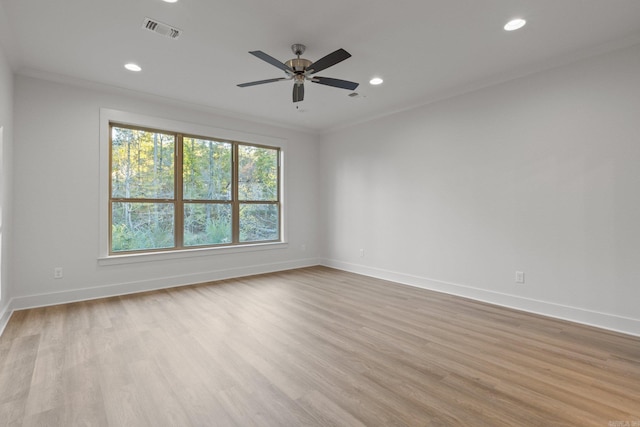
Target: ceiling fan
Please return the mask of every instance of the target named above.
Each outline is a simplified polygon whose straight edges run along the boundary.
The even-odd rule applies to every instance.
[[[324,85],[351,90],[355,90],[359,84],[354,82],[332,78],[315,76],[315,73],[319,72],[351,57],[349,53],[343,49],[339,49],[314,62],[308,60],[300,57],[306,49],[306,46],[302,44],[293,44],[291,48],[293,52],[297,57],[289,60],[283,63],[269,55],[261,51],[250,51],[249,53],[266,62],[284,71],[287,77],[275,78],[239,84],[238,87],[245,87],[285,80],[294,80],[293,93],[293,102],[301,102],[304,98],[304,84],[305,80]]]

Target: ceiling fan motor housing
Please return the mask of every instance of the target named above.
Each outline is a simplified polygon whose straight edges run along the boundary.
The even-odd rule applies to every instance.
[[[308,66],[312,64],[312,62],[306,59],[302,58],[294,58],[296,59],[291,59],[285,62],[285,66],[286,65],[292,69],[297,73],[303,73],[306,69]]]

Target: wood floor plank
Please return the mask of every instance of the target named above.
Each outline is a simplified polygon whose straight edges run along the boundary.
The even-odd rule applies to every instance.
[[[640,339],[635,337],[322,267],[314,267],[137,294],[15,312],[0,339],[0,426],[261,426],[583,426],[640,425]]]
[[[36,361],[40,336],[38,335],[26,335],[24,336],[18,336],[11,341],[11,345],[9,349],[0,369],[0,390],[2,390],[0,397],[0,403],[6,403],[14,401],[25,400],[28,396],[30,392],[31,382]]]

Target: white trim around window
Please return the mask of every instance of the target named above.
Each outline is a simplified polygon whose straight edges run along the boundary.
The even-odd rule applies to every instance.
[[[288,246],[287,229],[287,196],[286,139],[271,136],[214,127],[198,124],[104,108],[100,108],[99,161],[99,239],[98,262],[101,265],[124,264],[142,262],[157,261],[224,254],[283,249]],[[161,252],[109,255],[109,221],[108,217],[109,201],[109,158],[110,154],[109,131],[109,122],[116,122],[120,124],[160,129],[169,129],[173,131],[187,134],[212,136],[218,138],[270,146],[280,147],[281,175],[281,215],[280,219],[282,242],[275,242],[250,244],[234,246],[185,249]]]

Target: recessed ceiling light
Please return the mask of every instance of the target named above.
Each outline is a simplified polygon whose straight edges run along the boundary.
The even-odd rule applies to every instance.
[[[163,0],[164,2],[169,3],[175,3],[179,0]]]
[[[373,78],[368,82],[372,85],[379,85],[383,83],[383,79],[379,78],[380,77],[376,77],[374,78]]]
[[[127,70],[137,72],[141,71],[142,68],[138,65],[134,63],[128,63],[123,66],[127,69]]]
[[[509,21],[506,25],[505,23],[504,29],[507,31],[512,31],[517,30],[521,28],[526,24],[526,20],[519,18]]]

